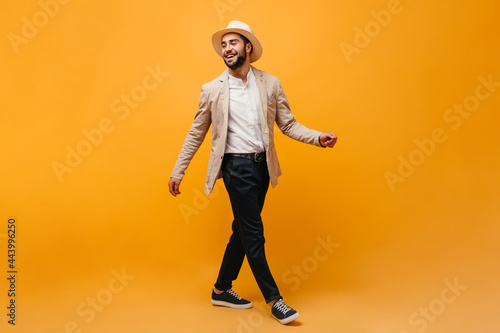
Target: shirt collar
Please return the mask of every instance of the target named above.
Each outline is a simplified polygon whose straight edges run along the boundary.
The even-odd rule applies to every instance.
[[[242,80],[231,75],[228,70],[228,75],[230,83],[232,84],[245,85]],[[248,73],[247,74],[247,84],[255,79],[255,75],[254,75],[252,67],[250,67],[250,69]]]

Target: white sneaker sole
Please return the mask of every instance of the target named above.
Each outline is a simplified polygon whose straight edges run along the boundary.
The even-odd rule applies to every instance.
[[[284,324],[284,325],[291,322],[292,321],[300,317],[298,312],[293,315],[289,317],[283,319],[279,319],[273,315],[272,316],[282,324]]]
[[[221,306],[238,309],[248,309],[253,307],[253,305],[251,302],[247,304],[235,304],[223,301],[214,300],[212,299],[211,301],[213,305]]]

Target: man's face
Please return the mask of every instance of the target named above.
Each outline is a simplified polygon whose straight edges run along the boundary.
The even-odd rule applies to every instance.
[[[245,46],[244,42],[239,34],[230,33],[223,36],[221,45],[222,49],[222,53],[224,60],[225,64],[231,69],[236,69],[241,67],[244,63],[247,57]]]

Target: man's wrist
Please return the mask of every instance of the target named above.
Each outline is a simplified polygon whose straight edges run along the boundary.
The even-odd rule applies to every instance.
[[[319,145],[324,148],[327,148],[321,144],[321,133],[320,136],[318,138]]]

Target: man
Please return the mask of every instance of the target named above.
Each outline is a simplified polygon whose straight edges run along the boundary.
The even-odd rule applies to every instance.
[[[271,273],[265,256],[263,228],[261,213],[269,183],[274,187],[281,172],[274,145],[274,121],[285,135],[297,140],[317,146],[333,148],[338,138],[332,133],[322,133],[307,128],[296,121],[291,113],[288,102],[278,79],[249,65],[259,59],[262,54],[262,47],[252,30],[247,24],[237,21],[231,21],[227,28],[217,31],[212,37],[213,48],[223,59],[228,68],[218,78],[202,86],[198,111],[180,152],[169,182],[170,193],[175,196],[180,194],[179,187],[188,165],[201,144],[212,123],[212,145],[205,186],[205,193],[210,194],[217,179],[222,177],[229,196],[233,212],[232,234],[226,248],[217,280],[212,291],[212,304],[234,308],[252,308],[252,303],[238,296],[232,289],[232,282],[237,278],[245,255],[259,287],[266,301],[271,307],[271,315],[284,325],[299,317],[299,313],[284,303]]]

